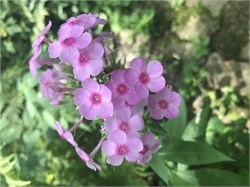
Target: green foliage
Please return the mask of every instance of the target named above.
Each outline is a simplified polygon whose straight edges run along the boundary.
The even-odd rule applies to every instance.
[[[176,141],[172,143],[168,145],[167,145],[165,149],[162,149],[161,154],[163,154],[165,159],[168,160],[172,161],[189,165],[199,165],[212,163],[224,161],[231,161],[233,160],[220,152],[212,148],[206,144],[204,143],[193,142],[183,141]]]

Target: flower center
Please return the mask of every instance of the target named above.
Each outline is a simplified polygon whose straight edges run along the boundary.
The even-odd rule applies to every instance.
[[[141,83],[145,84],[149,82],[150,78],[148,73],[147,72],[143,72],[139,74],[139,79],[141,82]]]
[[[95,104],[100,104],[101,102],[101,95],[98,93],[93,93],[91,96],[90,101],[91,99],[92,104],[97,105]]]
[[[76,20],[71,21],[69,24],[72,25],[76,25],[80,23],[80,21],[76,19]]]
[[[120,83],[117,87],[117,92],[121,95],[123,95],[127,93],[128,92],[128,88],[127,84],[123,83]]]
[[[160,108],[165,109],[167,108],[168,104],[166,100],[160,100],[159,104],[158,102]]]
[[[144,155],[149,149],[147,145],[143,145],[143,150],[139,152]]]
[[[81,65],[85,65],[89,60],[89,58],[87,54],[80,54],[79,60],[80,64]]]
[[[127,122],[121,122],[119,127],[120,129],[121,130],[125,132],[129,130],[129,127]]]
[[[63,40],[63,44],[67,46],[72,46],[74,44],[75,40],[75,38],[74,37],[71,37],[67,38]]]
[[[129,151],[127,146],[125,145],[119,145],[117,148],[116,153],[119,155],[126,155],[128,152]]]

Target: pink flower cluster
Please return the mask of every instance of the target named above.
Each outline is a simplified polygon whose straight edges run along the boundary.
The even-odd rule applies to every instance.
[[[46,36],[52,25],[51,20],[36,39],[32,46],[34,53],[29,62],[30,71],[32,75],[38,75],[37,70],[44,66],[48,68],[40,74],[39,82],[42,95],[51,100],[51,105],[58,105],[66,102],[66,94],[70,97],[77,110],[81,116],[77,123],[68,130],[64,130],[59,122],[55,122],[55,127],[60,137],[64,139],[72,145],[79,156],[86,164],[90,168],[96,170],[102,168],[92,160],[100,148],[103,154],[107,157],[107,163],[116,166],[121,165],[124,159],[129,162],[145,163],[151,160],[152,154],[158,151],[160,147],[160,141],[154,134],[145,130],[144,118],[152,118],[158,120],[165,118],[172,119],[178,117],[181,98],[179,94],[166,87],[166,82],[163,76],[163,66],[159,61],[155,60],[148,62],[143,57],[139,57],[132,60],[128,69],[114,69],[114,67],[108,67],[109,62],[112,51],[108,45],[108,40],[114,36],[110,33],[101,33],[95,36],[93,30],[99,25],[107,22],[92,14],[82,14],[77,17],[72,17],[60,26],[57,40],[52,41]],[[81,124],[83,120],[94,120],[99,118],[103,120],[102,133],[102,138],[92,152],[88,154],[78,146],[78,144],[74,139],[73,133]],[[41,58],[43,42],[48,45],[47,50],[48,56]],[[104,73],[106,69],[112,69],[110,76]],[[150,115],[143,116],[144,110],[148,110]],[[78,81],[80,84],[73,84]]]

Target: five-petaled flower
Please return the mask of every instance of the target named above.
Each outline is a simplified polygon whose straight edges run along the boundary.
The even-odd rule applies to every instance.
[[[181,101],[181,97],[178,93],[173,91],[166,87],[164,89],[154,95],[150,95],[149,98],[148,106],[151,117],[158,120],[162,119],[165,117],[169,119],[171,119],[176,118],[179,114],[179,108]]]
[[[80,88],[75,91],[75,97],[74,99],[76,104],[79,108],[80,114],[84,116],[86,119],[91,120],[98,116],[102,119],[104,119],[111,116],[113,112],[113,105],[111,102],[111,96],[112,94],[110,90],[104,85],[100,85],[94,80],[90,78],[88,78],[82,82],[82,87],[84,88]]]
[[[108,163],[115,166],[121,165],[124,159],[124,158],[129,162],[135,162],[140,158],[140,154],[139,152],[143,150],[143,145],[140,139],[136,137],[127,137],[126,133],[120,130],[117,130],[108,135],[108,136],[107,140],[103,142],[102,147],[102,152],[108,157],[107,159],[107,163]]]

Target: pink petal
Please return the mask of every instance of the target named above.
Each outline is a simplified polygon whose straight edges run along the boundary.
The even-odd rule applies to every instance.
[[[113,117],[108,117],[110,118],[106,118],[104,122],[104,126],[105,130],[109,133],[111,133],[116,130],[117,130],[117,124],[118,126],[117,120]]]
[[[85,104],[85,105],[80,106],[80,114],[84,116],[87,120],[93,120],[96,116],[97,118],[98,111],[98,107],[97,107],[94,105]]]
[[[152,110],[160,108],[158,106],[158,104],[159,100],[157,96],[159,95],[155,96],[157,95],[149,95],[148,103],[148,107]]]
[[[141,138],[141,134],[140,133],[136,131],[131,130],[126,132],[127,136],[127,137],[140,138]]]
[[[163,88],[160,92],[156,93],[156,96],[160,99],[164,99],[169,100],[171,98],[172,92],[169,88],[165,87],[166,88]]]
[[[141,139],[144,145],[145,145],[149,146],[155,139],[155,135],[153,133],[149,132],[148,132],[144,134]]]
[[[138,83],[135,84],[134,88],[136,93],[139,98],[144,99],[148,97],[149,96],[149,92],[147,87],[145,86],[147,85],[144,85],[138,82]]]
[[[150,109],[149,112],[150,112],[150,116],[154,119],[159,120],[164,118],[164,112],[162,110],[158,109],[159,110],[155,109]]]
[[[100,85],[94,80],[90,78],[87,79],[82,82],[82,87],[90,91],[91,92],[99,92],[100,90]]]
[[[61,42],[55,41],[57,42],[50,43],[48,49],[48,51],[50,58],[55,58],[59,57],[59,56],[61,53],[62,47],[60,43]]]
[[[111,102],[112,94],[112,93],[109,88],[104,85],[100,85],[100,93],[103,101],[106,102]]]
[[[58,136],[62,136],[64,132],[62,127],[61,126],[60,122],[56,121],[54,125],[56,127],[57,133],[60,135]]]
[[[102,71],[104,64],[102,59],[92,59],[94,60],[89,60],[89,62],[87,63],[89,63],[86,67],[86,68],[90,75],[91,74],[93,76],[97,76]]]
[[[178,117],[179,115],[179,109],[176,107],[168,106],[167,110],[165,112],[165,117],[169,119],[173,119]]]
[[[113,155],[109,157],[108,156],[107,163],[108,163],[114,166],[118,166],[122,164],[123,160],[124,157],[122,156],[117,155]]]
[[[74,67],[73,72],[75,76],[75,78],[81,81],[83,81],[90,77],[90,74],[85,67],[75,66]]]
[[[130,93],[128,93],[125,97],[127,102],[131,105],[135,105],[139,103],[140,99],[134,91],[135,90],[131,90]]]
[[[85,89],[80,88],[76,90],[74,96],[75,94],[74,100],[76,104],[76,105],[80,106],[84,104],[89,102],[89,98],[91,94],[90,92]]]
[[[138,138],[130,137],[128,138],[127,139],[127,143],[126,143],[129,149],[129,152],[138,152],[142,151],[143,147],[142,141]]]
[[[138,73],[133,69],[130,68],[126,70],[124,74],[124,79],[127,84],[133,86],[137,81],[138,83]]]
[[[152,155],[150,154],[147,154],[143,155],[141,159],[139,161],[140,163],[144,163],[148,162],[152,159]]]
[[[29,61],[29,68],[32,75],[33,76],[35,76],[37,73],[37,68],[38,70],[41,66],[41,64],[37,61],[39,60],[35,59],[32,57]]]
[[[94,16],[86,14],[81,14],[83,15],[80,15],[76,18],[81,21],[81,23],[84,27],[84,29],[88,29],[92,27],[95,23],[96,22],[96,18]]]
[[[149,150],[153,153],[158,151],[160,147],[160,141],[159,140],[155,140],[152,142],[151,143],[149,146]]]
[[[65,131],[63,135],[63,138],[66,140],[75,147],[78,146],[73,137],[72,133],[68,131]]]
[[[114,108],[118,108],[122,107],[125,103],[125,99],[123,97],[117,96],[113,93],[112,101]]]
[[[37,47],[41,44],[45,37],[44,35],[39,35],[41,36],[38,36],[32,44],[32,48],[36,48]]]
[[[78,48],[79,49],[80,49],[84,48],[90,44],[92,40],[92,38],[90,34],[91,33],[85,32],[78,38],[77,38],[74,44],[74,47]]]
[[[124,78],[125,70],[119,69],[114,71],[113,71],[111,75],[111,80],[115,81],[116,82],[124,82]]]
[[[106,156],[110,156],[114,154],[115,154],[117,146],[113,141],[111,141],[107,140],[103,142],[102,145],[102,151]]]
[[[82,26],[77,25],[68,26],[70,27],[70,36],[77,38],[81,36],[84,30],[84,27]]]
[[[150,75],[150,77],[155,78],[156,78],[162,75],[163,71],[163,67],[161,63],[159,61],[155,60],[154,60],[150,62],[149,63],[147,66],[147,71]]]
[[[89,55],[91,59],[99,59],[103,57],[104,53],[104,49],[100,43],[94,41],[89,45],[87,50]]]
[[[144,128],[144,124],[143,119],[140,115],[134,115],[134,117],[133,115],[129,121],[129,123],[131,130],[138,131],[142,130]]]
[[[129,162],[136,162],[140,157],[141,156],[139,152],[129,152],[126,156],[125,154],[125,159]]]
[[[75,149],[77,153],[82,160],[86,162],[89,161],[89,157],[87,153],[78,147],[75,147]]]
[[[128,122],[130,118],[131,114],[131,113],[130,109],[124,107],[119,109],[116,111],[116,118],[120,120],[118,121],[124,122]]]
[[[90,160],[87,162],[86,163],[87,167],[94,170],[94,171],[99,170],[101,170],[101,167],[91,159],[92,160]]]
[[[98,110],[98,116],[102,119],[104,119],[108,117],[111,117],[113,112],[113,105],[110,101],[110,103],[104,103],[100,106],[99,106],[97,110]]]
[[[160,76],[162,77],[154,78],[152,78],[147,84],[148,87],[150,91],[154,92],[158,92],[164,88],[165,86],[165,81],[164,77]]]
[[[175,106],[178,107],[181,103],[181,97],[178,93],[174,92],[171,92],[171,100],[169,97],[168,101],[171,106]]]
[[[147,69],[147,65],[146,61],[143,57],[139,57],[137,58],[136,58],[131,61],[130,68],[134,69],[135,70],[139,73],[140,72],[146,71]]]
[[[68,62],[73,63],[75,61],[79,58],[79,50],[73,47],[64,47],[64,49],[63,47],[59,56],[59,59],[64,62]]]
[[[114,142],[118,145],[125,144],[127,140],[127,136],[126,136],[125,132],[121,131],[122,130],[119,130],[115,131],[110,134],[109,133],[108,140],[110,140]]]
[[[47,33],[50,29],[52,25],[52,23],[49,19],[49,22],[46,26],[41,32],[40,35],[44,35],[47,34]]]

